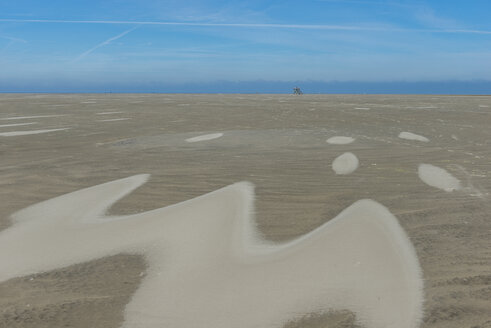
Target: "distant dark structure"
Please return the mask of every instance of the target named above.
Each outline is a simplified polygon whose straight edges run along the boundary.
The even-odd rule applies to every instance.
[[[296,95],[301,95],[303,94],[302,90],[298,87],[294,87],[293,90],[293,94]]]

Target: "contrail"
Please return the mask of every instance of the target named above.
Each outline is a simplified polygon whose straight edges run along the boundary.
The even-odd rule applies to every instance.
[[[255,23],[206,23],[184,22],[143,21],[98,20],[56,20],[34,19],[0,19],[0,22],[12,22],[35,23],[54,23],[77,24],[109,24],[132,25],[149,25],[172,26],[185,26],[208,27],[231,27],[254,28],[299,29],[324,30],[366,31],[397,32],[443,33],[468,34],[491,34],[491,31],[487,30],[461,29],[419,29],[397,28],[375,27],[356,26],[350,25],[298,24],[277,24]]]
[[[27,43],[27,41],[22,39],[8,36],[2,35],[0,35],[0,38],[8,40],[12,42],[16,42]]]
[[[136,29],[138,26],[130,29],[121,33],[102,42],[90,49],[81,54],[72,61],[72,63],[77,61],[83,58],[94,51],[95,50],[106,45],[110,44],[111,42],[116,40],[122,37]]]
[[[130,21],[108,20],[54,20],[32,19],[0,19],[0,22],[13,22],[36,23],[56,23],[79,24],[114,24],[149,25],[180,26],[221,27],[241,27],[274,28],[314,29],[350,30],[364,30],[369,29],[378,30],[378,28],[372,28],[344,25],[322,25],[300,24],[274,24],[252,23],[204,23],[182,22],[145,21]]]

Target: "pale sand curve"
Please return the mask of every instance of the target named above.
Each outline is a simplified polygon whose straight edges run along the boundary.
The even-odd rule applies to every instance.
[[[401,132],[398,137],[402,139],[420,141],[425,142],[429,142],[429,139],[423,136],[419,135],[409,132]]]
[[[0,232],[0,264],[0,281],[63,267],[121,253],[142,254],[147,259],[148,269],[141,285],[126,308],[124,327],[248,328],[253,327],[279,328],[290,319],[308,313],[339,309],[351,309],[366,328],[384,327],[417,328],[422,319],[423,287],[421,271],[414,248],[395,217],[383,206],[371,200],[357,201],[334,218],[311,232],[291,242],[277,244],[263,240],[255,227],[253,206],[254,194],[252,185],[245,182],[237,183],[199,197],[170,206],[129,216],[104,217],[104,213],[114,203],[147,181],[149,175],[138,175],[84,189],[33,205],[14,214],[12,226]]]
[[[208,134],[190,138],[186,139],[186,141],[191,143],[194,142],[205,141],[214,139],[219,138],[223,136],[223,133],[215,133],[211,134]]]
[[[2,127],[8,127],[23,126],[28,125],[37,124],[37,122],[30,122],[28,123],[24,123],[8,124],[0,125],[0,129]]]
[[[326,140],[327,143],[332,144],[340,145],[341,144],[348,144],[352,143],[355,139],[351,137],[341,136],[335,136]]]
[[[102,120],[98,120],[98,122],[108,122],[119,121],[130,120],[130,118],[116,118],[114,119],[108,119]]]
[[[15,117],[1,118],[0,120],[16,120],[25,119],[38,118],[42,118],[57,117],[66,116],[66,114],[61,114],[63,115],[47,115],[29,116]]]
[[[120,111],[114,111],[112,112],[100,112],[95,114],[98,115],[108,115],[117,114],[124,113]]]
[[[443,190],[447,192],[463,189],[462,188],[460,181],[444,169],[428,164],[420,164],[418,168],[418,174],[420,179],[425,183],[429,185]]]
[[[67,130],[71,128],[59,128],[57,129],[52,129],[38,130],[18,131],[6,132],[0,133],[0,136],[9,137],[16,136],[20,136],[29,135],[46,133],[58,131]]]
[[[349,174],[353,172],[357,169],[359,165],[359,161],[357,157],[352,153],[350,151],[339,156],[334,160],[332,164],[332,168],[335,172],[336,174],[343,175]]]

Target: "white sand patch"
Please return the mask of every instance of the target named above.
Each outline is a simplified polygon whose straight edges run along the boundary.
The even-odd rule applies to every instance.
[[[341,136],[335,136],[326,140],[327,143],[332,144],[340,145],[341,144],[348,144],[352,143],[355,139],[351,137]]]
[[[412,109],[435,109],[439,107],[434,106],[423,106],[415,107],[409,106],[405,108]]]
[[[0,133],[0,136],[9,137],[16,136],[20,136],[29,135],[46,133],[58,131],[67,130],[70,128],[59,128],[57,129],[52,129],[38,130],[18,131],[6,132]]]
[[[5,118],[1,118],[0,120],[17,120],[24,119],[41,118],[56,117],[67,116],[64,114],[62,115],[45,115],[31,116],[13,117]]]
[[[355,109],[360,110],[370,110],[370,108],[366,107],[355,107]]]
[[[353,172],[357,169],[359,165],[359,161],[358,158],[352,153],[348,152],[339,156],[334,160],[332,164],[332,168],[335,172],[336,174],[343,175],[349,174]]]
[[[423,136],[419,135],[409,132],[401,132],[398,137],[402,139],[418,141],[425,142],[429,142],[429,139]]]
[[[457,141],[460,139],[455,135],[453,134],[452,133],[451,138]]]
[[[116,118],[114,119],[108,119],[102,120],[98,120],[98,122],[110,122],[117,121],[130,120],[130,118]]]
[[[479,105],[480,108],[488,108],[491,106],[485,105]]]
[[[194,142],[205,141],[214,139],[219,138],[223,136],[223,133],[215,133],[211,134],[208,134],[190,138],[186,139],[186,141],[191,143]]]
[[[0,125],[0,129],[2,127],[8,127],[23,126],[28,125],[37,124],[37,122],[32,122],[28,123],[22,123],[12,124],[8,124]]]
[[[456,190],[460,190],[462,188],[459,180],[453,176],[444,169],[428,164],[420,164],[418,169],[418,173],[419,177],[422,181],[430,186],[438,188],[448,192]]]
[[[96,113],[96,115],[108,115],[117,114],[124,113],[120,111],[113,111],[111,112],[104,112]]]
[[[421,323],[423,295],[421,271],[414,248],[395,217],[383,206],[371,200],[357,201],[333,219],[309,233],[290,242],[278,244],[263,240],[255,227],[253,204],[254,194],[252,185],[243,181],[182,203],[134,215],[104,218],[107,209],[147,180],[148,175],[138,175],[74,192],[34,205],[14,214],[12,226],[0,232],[0,281],[59,268],[121,253],[142,254],[148,263],[148,269],[139,288],[126,308],[123,327],[247,328],[252,327],[281,328],[288,320],[304,314],[332,309],[351,309],[363,326],[369,328],[383,327],[416,328]]]

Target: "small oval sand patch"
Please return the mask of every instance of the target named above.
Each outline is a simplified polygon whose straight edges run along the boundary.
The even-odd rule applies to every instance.
[[[355,139],[351,137],[341,136],[335,136],[326,140],[327,143],[332,144],[340,145],[341,144],[347,144],[352,143]]]
[[[16,131],[0,133],[0,136],[10,137],[13,136],[19,136],[37,134],[53,132],[58,131],[67,130],[70,128],[61,128],[59,129],[52,129],[40,130],[20,131]]]
[[[332,164],[332,168],[335,172],[336,174],[343,175],[349,174],[353,172],[357,169],[359,165],[359,161],[358,158],[352,153],[348,152],[339,156],[334,160]]]
[[[412,140],[425,142],[429,142],[429,139],[423,136],[419,135],[409,132],[402,132],[399,134],[399,138],[408,140]]]
[[[214,133],[212,134],[208,134],[190,138],[186,139],[187,142],[194,142],[205,141],[214,139],[219,138],[223,136],[223,133]]]
[[[458,190],[462,188],[459,180],[453,176],[444,169],[428,164],[420,164],[418,170],[418,174],[420,179],[425,183],[429,185],[443,190],[447,192]]]

